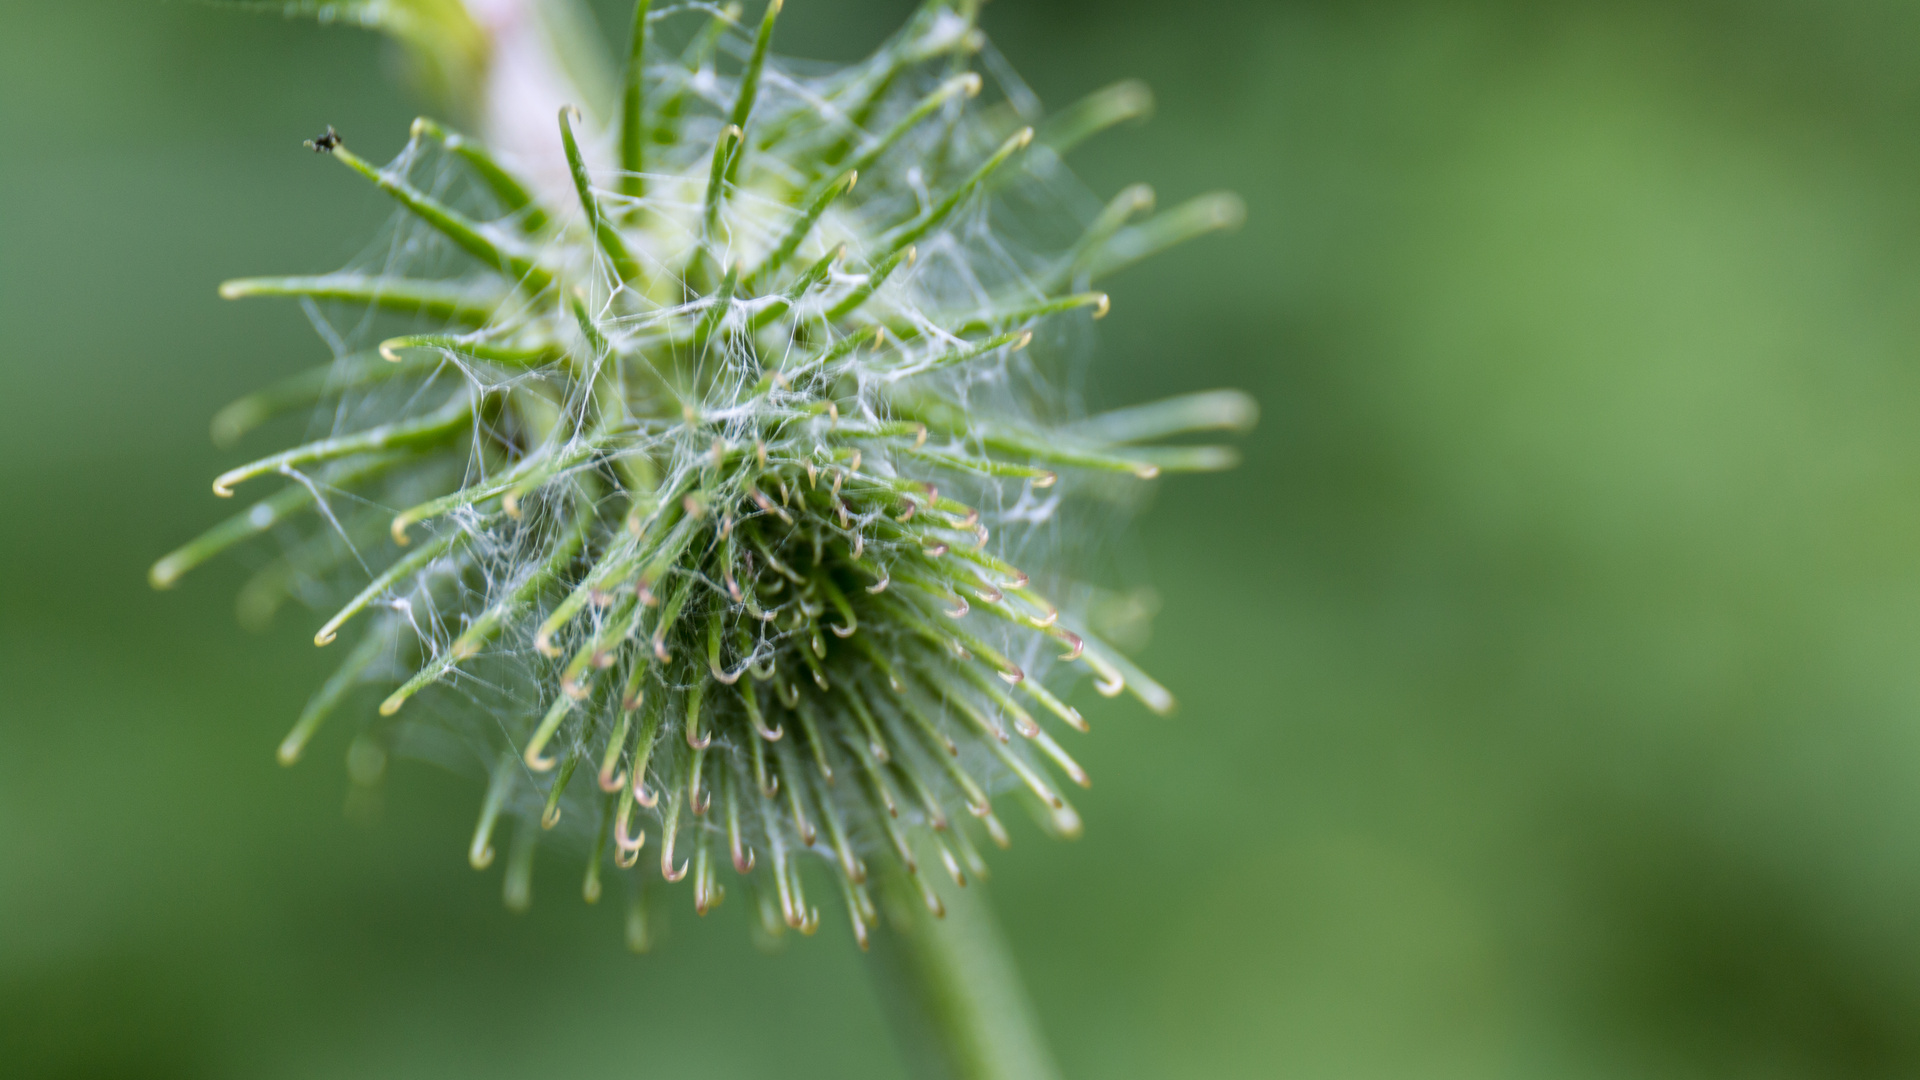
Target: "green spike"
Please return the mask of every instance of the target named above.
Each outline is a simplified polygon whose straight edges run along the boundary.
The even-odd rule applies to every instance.
[[[322,723],[361,679],[369,667],[396,641],[399,624],[397,620],[387,619],[369,630],[342,663],[310,700],[293,727],[278,745],[277,760],[284,766],[291,766],[300,759],[307,744]]]
[[[895,776],[903,781],[905,787],[920,805],[928,826],[935,831],[945,831],[949,826],[948,816],[937,795],[927,783],[920,769],[911,767],[897,758],[891,767]]]
[[[1043,276],[1034,285],[1041,293],[1051,293],[1064,286],[1078,274],[1083,273],[1088,262],[1098,255],[1109,240],[1136,215],[1150,211],[1155,203],[1155,193],[1148,184],[1134,184],[1124,189],[1105,205],[1077,242],[1059,260],[1054,271]]]
[[[733,0],[719,8],[710,8],[712,15],[699,32],[689,41],[682,54],[683,65],[690,71],[696,71],[711,61],[721,37],[729,26],[737,25],[742,9],[738,0]]]
[[[1067,431],[1078,438],[1116,444],[1140,443],[1177,435],[1216,430],[1248,432],[1256,425],[1259,411],[1257,402],[1248,394],[1235,390],[1220,390],[1183,395],[1099,414],[1072,425]]]
[[[595,904],[600,899],[603,889],[601,875],[613,819],[613,800],[610,796],[598,800],[601,810],[599,824],[593,844],[589,851],[582,891],[584,903]]]
[[[827,830],[829,844],[839,862],[839,867],[847,880],[856,884],[866,881],[866,867],[854,850],[841,809],[830,793],[810,778],[808,784]]]
[[[547,443],[514,466],[497,475],[493,481],[469,485],[453,493],[415,505],[394,516],[389,528],[395,542],[402,545],[409,543],[407,530],[413,525],[454,511],[477,505],[522,489],[529,476],[548,476],[586,461],[603,447],[593,440],[581,440],[557,450]]]
[[[784,740],[775,745],[781,773],[786,779],[785,789],[791,819],[804,847],[812,847],[818,835],[807,811],[805,794],[808,785],[790,740]]]
[[[419,671],[385,699],[379,707],[380,715],[393,715],[413,696],[422,689],[444,677],[462,658],[453,649],[449,649]]]
[[[1018,777],[1027,788],[1050,808],[1056,810],[1065,808],[1066,801],[1055,786],[1048,782],[1045,776],[1031,765],[1021,753],[995,739],[983,739],[982,743],[992,755]]]
[[[1095,319],[1103,318],[1110,310],[1110,298],[1105,292],[1082,292],[1074,294],[1036,301],[1011,307],[994,309],[991,314],[959,323],[948,331],[954,335],[962,337],[1000,326],[1013,325],[1059,313],[1090,308]],[[906,335],[896,328],[904,340]]]
[[[474,869],[481,870],[490,865],[495,855],[491,840],[493,830],[516,775],[518,762],[510,751],[502,754],[491,771],[489,784],[469,850],[469,862]]]
[[[651,950],[654,937],[651,895],[644,883],[644,879],[638,879],[642,884],[636,884],[627,909],[624,928],[624,941],[630,952],[644,954]]]
[[[870,949],[870,927],[877,922],[877,911],[870,915],[873,903],[864,886],[844,875],[838,879],[850,920],[850,925],[857,945],[863,953]]]
[[[797,875],[791,873],[786,838],[775,819],[775,808],[764,800],[761,805],[763,823],[771,854],[769,871],[779,898],[779,906],[787,926],[797,929],[803,928],[806,922],[804,898],[799,891]],[[768,928],[776,931],[779,925],[775,924]]]
[[[808,357],[793,363],[779,372],[779,377],[790,384],[820,369],[846,358],[863,345],[877,348],[884,339],[884,329],[877,328],[870,334],[864,330],[848,335],[832,345]],[[748,396],[757,397],[768,392],[776,382],[774,376],[770,374],[753,387]]]
[[[962,664],[958,665],[942,665],[939,670],[943,672],[955,671],[1013,721],[1014,729],[1024,737],[1033,737],[1040,729],[1033,716],[1008,693],[1003,685],[998,685],[993,677],[988,676],[975,665]],[[941,687],[944,692],[953,693],[958,692],[948,684]]]
[[[859,623],[852,608],[845,595],[829,575],[823,571],[816,571],[813,581],[826,596],[829,603],[841,616],[843,621],[841,626],[830,628],[836,636],[844,638],[851,637],[858,631]]]
[[[1129,449],[1129,454],[1163,472],[1208,472],[1232,469],[1240,463],[1241,453],[1233,447],[1207,445],[1203,446],[1142,447]]]
[[[523,820],[517,823],[509,852],[502,885],[504,906],[513,914],[522,914],[530,908],[533,865],[541,831],[530,822]]]
[[[384,450],[433,444],[465,428],[474,410],[474,395],[464,386],[441,408],[421,417],[380,425],[354,434],[323,439],[249,463],[221,474],[213,483],[214,493],[222,497],[230,497],[234,485],[254,477],[299,466]]]
[[[763,287],[772,275],[778,272],[795,253],[829,206],[839,198],[852,190],[857,180],[857,170],[850,170],[822,187],[780,241],[756,269],[746,276],[755,288]]]
[[[963,365],[1005,347],[1017,352],[1031,342],[1033,335],[1031,331],[1019,330],[1000,334],[976,343],[971,343],[926,360],[903,364],[893,370],[895,375],[918,374]]]
[[[620,187],[622,194],[636,200],[644,196],[644,146],[647,139],[643,117],[644,95],[644,60],[651,0],[637,0],[634,10],[627,67],[625,71],[619,139],[621,176]]]
[[[212,420],[211,433],[215,445],[223,449],[228,448],[263,422],[287,411],[312,405],[324,399],[371,386],[402,376],[419,376],[430,372],[438,361],[388,362],[372,351],[364,351],[305,370],[237,400],[220,410]]]
[[[677,839],[682,800],[680,791],[673,791],[667,795],[665,812],[662,824],[661,872],[663,879],[675,884],[686,876],[688,866],[684,860],[677,868],[672,861]]]
[[[945,751],[944,747],[936,746],[929,748],[929,756],[938,761],[949,778],[960,791],[971,813],[982,816],[990,811],[991,801],[981,784],[965,770],[953,754]]]
[[[1090,778],[1083,768],[1043,729],[1032,737],[1033,743],[1071,780],[1082,788],[1090,787]]]
[[[601,555],[587,575],[574,587],[535,632],[535,648],[548,657],[558,657],[560,651],[550,640],[583,611],[594,595],[610,582],[623,578],[635,568],[639,562],[638,539],[629,534],[623,536]]]
[[[504,273],[532,294],[543,292],[552,282],[552,275],[524,254],[504,246],[485,235],[481,226],[401,179],[388,175],[337,143],[327,152],[370,181],[479,261]]]
[[[1086,270],[1090,281],[1108,276],[1162,251],[1210,232],[1236,228],[1245,221],[1245,202],[1231,193],[1215,193],[1197,197],[1142,224],[1118,231],[1088,258]]]
[[[1031,435],[998,428],[974,432],[981,445],[992,452],[1026,457],[1054,465],[1128,474],[1141,479],[1151,479],[1158,476],[1163,467],[1146,457],[1150,451],[1130,449],[1128,458],[1063,441],[1056,435]]]
[[[1076,711],[1062,702],[1035,679],[1027,678],[1022,670],[1003,654],[951,621],[944,627],[936,628],[925,611],[918,604],[896,599],[889,606],[924,638],[943,648],[958,645],[975,657],[997,668],[1002,677],[1017,684],[1019,688],[1072,726],[1079,728],[1085,723]]]
[[[398,581],[419,571],[448,551],[465,535],[459,529],[448,529],[435,539],[414,552],[394,562],[389,568],[378,575],[358,594],[322,626],[313,639],[316,645],[323,646],[333,642],[339,628]]]
[[[681,515],[664,537],[659,539],[658,546],[648,553],[651,557],[641,578],[641,587],[650,587],[663,579],[702,528],[699,518],[684,513],[684,506]]]
[[[717,230],[726,179],[726,169],[734,147],[739,143],[742,133],[738,126],[730,125],[722,130],[716,142],[711,162],[707,184],[703,198],[702,231],[703,242],[706,250],[710,250]]]
[[[741,9],[738,2],[730,2],[723,8],[713,9],[710,18],[688,43],[681,56],[682,65],[688,72],[698,72],[710,62],[719,41],[727,28],[737,22]],[[670,144],[678,141],[678,127],[691,80],[683,76],[657,111],[653,137],[656,142]]]
[[[696,355],[703,351],[709,339],[721,325],[730,311],[740,276],[740,263],[736,261],[728,266],[719,288],[710,299],[709,304],[695,328],[692,340],[692,348]]]
[[[1111,672],[1110,678],[1119,677],[1125,688],[1152,711],[1160,715],[1170,715],[1176,708],[1175,698],[1165,687],[1149,676],[1122,653],[1107,644],[1075,617],[1062,612],[1059,624],[1082,639],[1086,657],[1090,662]]]
[[[584,545],[588,529],[594,519],[591,502],[582,498],[570,525],[562,532],[545,560],[513,587],[506,597],[482,613],[448,648],[445,658],[448,665],[473,657],[496,634],[509,616],[532,601],[543,589],[559,578],[562,572],[577,556]],[[424,671],[381,706],[383,714],[392,714],[409,695],[440,676],[421,681],[428,673]]]
[[[293,297],[364,304],[402,314],[417,314],[480,327],[493,319],[506,297],[500,289],[351,273],[336,273],[316,276],[289,276],[230,279],[219,286],[219,295],[224,299],[270,296]]]
[[[946,52],[967,48],[972,37],[977,5],[968,5],[958,13],[963,21],[957,26],[947,24],[941,28],[951,31],[945,38],[918,34],[928,22],[939,20],[950,8],[939,0],[924,4],[917,16],[865,64],[854,69],[849,82],[827,95],[838,103],[844,96],[843,110],[855,130],[865,126],[874,110],[902,70]],[[851,133],[824,152],[823,161],[838,162],[851,147]],[[918,48],[906,47],[918,43]]]
[[[750,58],[740,78],[740,83],[730,121],[733,127],[746,131],[757,96],[775,22],[783,5],[783,0],[769,0],[758,29]],[[744,138],[728,164],[727,177],[731,181],[737,177],[741,163],[746,155]]]
[[[550,830],[558,824],[561,818],[561,799],[581,756],[578,752],[570,755],[563,761],[560,770],[549,790],[540,821],[542,829]]]
[[[702,713],[708,681],[697,678],[684,700],[683,734],[690,747],[695,749],[697,761],[700,753],[705,751],[712,738],[711,734],[705,731],[702,722]],[[698,782],[698,770],[694,774],[696,789]]]
[[[545,757],[544,750],[575,705],[574,698],[564,693],[558,693],[528,739],[522,753],[522,759],[527,767],[534,772],[549,772],[558,763],[556,759]]]
[[[476,340],[467,335],[433,334],[417,334],[385,339],[378,347],[379,355],[391,364],[403,362],[399,350],[433,350],[437,352],[449,352],[473,359],[518,368],[536,367],[564,358],[564,351],[552,344],[532,348],[504,346]]]
[[[800,647],[795,650],[817,686],[824,691],[831,689],[831,680],[827,679],[819,659],[812,648]],[[809,632],[806,636],[814,641],[819,640],[813,623],[809,620],[806,625]]]
[[[558,120],[563,146],[576,192],[587,220],[587,228],[612,267],[619,284],[628,284],[640,277],[640,266],[627,247],[614,222],[607,217],[592,190],[591,181],[569,119],[570,113],[577,117],[578,109],[568,104],[559,109]]]
[[[881,241],[886,250],[898,250],[914,242],[945,221],[960,204],[1017,152],[1031,143],[1034,133],[1031,127],[1021,129],[1006,140],[988,159],[938,203],[914,219],[889,232]]]
[[[616,790],[625,782],[626,774],[619,772],[619,765],[626,748],[626,740],[634,709],[622,706],[615,729],[608,737],[597,779],[602,790]],[[643,670],[643,666],[636,663],[636,670]]]
[[[777,793],[777,781],[777,775],[769,771],[766,748],[768,740],[762,737],[750,740],[753,776],[758,789],[764,797],[771,798]]]
[[[286,520],[315,501],[315,488],[304,483],[295,483],[220,523],[155,563],[149,571],[149,583],[156,589],[170,589],[183,575],[215,555]],[[395,453],[370,458],[333,471],[313,480],[313,484],[344,489],[391,469],[407,456]]]
[[[979,95],[983,80],[977,73],[967,72],[947,80],[926,96],[900,120],[857,155],[849,165],[851,171],[867,171],[878,162],[880,158],[916,126],[957,95],[963,95],[969,98]]]
[[[827,755],[827,747],[822,738],[818,721],[815,715],[811,698],[803,698],[795,711],[808,744],[808,748],[823,780],[830,786],[835,783],[835,775]],[[810,655],[807,649],[800,649],[802,657]]]
[[[584,701],[590,696],[600,671],[611,666],[621,645],[639,623],[641,606],[634,596],[623,596],[615,599],[613,607],[602,621],[600,629],[577,648],[574,655],[561,673],[560,688],[565,695],[577,701]]]
[[[623,688],[621,701],[622,723],[620,734],[624,737],[627,715],[638,709],[645,699],[645,677],[648,670],[648,663],[644,653],[633,653],[628,677]]]
[[[310,579],[338,564],[338,559],[326,560],[317,566],[297,565],[290,555],[284,555],[269,563],[250,577],[242,586],[235,599],[235,616],[242,626],[256,632],[264,632],[271,627],[274,617],[302,580]],[[335,539],[331,534],[325,534],[328,540]],[[312,544],[303,544],[302,548],[310,548]]]
[[[657,741],[664,711],[663,694],[654,694],[642,708],[642,724],[635,741],[633,762],[628,787],[650,807],[657,798],[654,794],[645,794],[650,760]]]
[[[672,658],[666,647],[666,638],[678,620],[691,591],[691,586],[685,582],[679,582],[662,604],[655,622],[650,645],[655,659],[664,664]]]
[[[873,818],[881,827],[892,844],[895,853],[909,873],[917,873],[917,862],[913,855],[912,846],[898,824],[898,799],[880,764],[864,755],[856,753],[856,758],[862,767],[859,775],[866,781],[865,788],[874,806]]]
[[[517,217],[517,223],[524,234],[535,234],[545,229],[548,222],[546,212],[534,199],[526,185],[505,168],[481,145],[473,139],[448,129],[432,119],[423,116],[415,119],[411,130],[414,137],[425,135],[441,143],[446,150],[462,158],[475,172],[509,214]]]
[[[911,245],[893,251],[870,270],[865,281],[851,290],[849,294],[827,311],[826,317],[829,322],[837,322],[845,318],[865,303],[891,276],[902,262],[911,263],[915,257],[915,250]]]
[[[1128,79],[1096,91],[1046,120],[1037,130],[1037,141],[1062,155],[1088,138],[1112,126],[1129,121],[1143,121],[1151,115],[1154,104],[1152,91],[1143,81]]]
[[[924,670],[921,674],[921,682],[938,697],[956,709],[976,728],[981,741],[1004,742],[1010,738],[1004,727],[966,696],[958,693],[932,679]],[[909,727],[918,730],[921,737],[931,745],[934,757],[944,760],[957,756],[957,747],[954,740],[940,731],[909,694],[901,694],[894,701],[897,710],[910,721]]]
[[[845,248],[844,244],[823,256],[797,277],[784,291],[769,302],[749,320],[748,329],[753,332],[777,320],[789,311],[809,292],[827,279],[834,264],[844,256]]]
[[[1051,487],[1057,480],[1057,474],[1049,470],[1005,462],[994,459],[922,448],[903,451],[908,455],[941,467],[982,476],[1032,480],[1035,487]]]
[[[861,728],[868,738],[868,751],[879,761],[883,763],[891,759],[891,752],[875,717],[862,696],[862,691],[843,684],[841,693],[850,706]],[[875,651],[866,637],[857,642],[863,650],[873,656]]]
[[[713,836],[710,830],[696,830],[695,839],[695,853],[693,858],[694,900],[696,912],[703,917],[720,904],[724,897],[724,888],[717,882],[712,851]]]

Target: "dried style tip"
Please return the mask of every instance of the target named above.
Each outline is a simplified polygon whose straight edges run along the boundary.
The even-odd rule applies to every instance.
[[[838,74],[788,67],[771,53],[780,2],[752,21],[703,5],[636,9],[617,117],[605,132],[575,107],[546,104],[555,150],[534,184],[479,142],[422,117],[406,152],[383,168],[356,157],[332,129],[308,142],[393,199],[417,267],[459,266],[444,280],[389,271],[227,281],[220,295],[298,297],[313,311],[410,317],[419,331],[354,342],[361,352],[235,403],[215,423],[224,444],[280,412],[320,404],[343,424],[327,436],[221,473],[215,493],[274,474],[287,485],[153,565],[157,589],[241,540],[313,520],[312,538],[288,555],[344,604],[317,629],[316,643],[368,626],[279,747],[289,765],[361,682],[382,682],[381,716],[424,694],[442,699],[436,719],[483,753],[490,775],[468,860],[489,867],[501,818],[515,821],[503,888],[509,908],[529,904],[536,843],[569,841],[590,853],[581,895],[597,901],[604,871],[631,878],[628,944],[650,947],[658,882],[641,852],[657,829],[659,880],[691,883],[700,913],[722,902],[728,863],[771,933],[818,928],[809,860],[836,883],[862,948],[879,914],[865,888],[871,875],[904,875],[935,914],[944,910],[926,877],[942,872],[960,887],[985,873],[976,843],[1009,844],[993,801],[1013,795],[1055,836],[1081,831],[1058,781],[1091,782],[1056,734],[1088,725],[1063,696],[1071,669],[1166,713],[1174,699],[1089,625],[1092,568],[1072,537],[1087,499],[1113,506],[1162,473],[1228,467],[1226,447],[1148,445],[1169,437],[1249,428],[1257,411],[1245,395],[1221,390],[1054,423],[1060,340],[1110,315],[1111,298],[1090,283],[1171,245],[1239,222],[1245,210],[1233,196],[1208,195],[1151,218],[1152,192],[1140,185],[1052,235],[1080,237],[1063,249],[1029,250],[1010,223],[1038,207],[1095,206],[1058,162],[1074,144],[1151,112],[1151,93],[1134,81],[1107,88],[1032,128],[982,105],[976,4],[931,0],[907,32]],[[697,8],[707,12],[684,54],[662,54],[649,24]],[[584,758],[593,782],[570,783]]]

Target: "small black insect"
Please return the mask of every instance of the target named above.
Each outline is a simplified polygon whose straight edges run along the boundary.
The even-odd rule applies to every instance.
[[[330,152],[342,144],[342,140],[332,126],[328,125],[325,133],[314,139],[305,141],[304,145],[310,149],[320,153]]]

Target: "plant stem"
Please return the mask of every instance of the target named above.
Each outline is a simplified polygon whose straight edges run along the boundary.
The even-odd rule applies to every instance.
[[[919,883],[897,868],[882,873],[875,867],[883,919],[874,936],[868,965],[910,1074],[918,1080],[1059,1080],[1059,1074],[982,884],[976,880],[964,889],[940,882],[946,917],[935,918],[920,897]],[[936,863],[925,863],[923,873],[931,873]]]

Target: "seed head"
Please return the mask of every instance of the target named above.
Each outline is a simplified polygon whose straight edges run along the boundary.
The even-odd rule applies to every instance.
[[[722,899],[722,849],[773,932],[819,925],[798,865],[809,857],[831,866],[861,944],[876,912],[865,885],[877,861],[920,874],[983,874],[975,837],[1005,846],[994,796],[1012,793],[1057,835],[1081,830],[1059,780],[1089,782],[1053,732],[1088,725],[1054,688],[1071,665],[1165,713],[1173,698],[1084,622],[1075,515],[1165,471],[1228,468],[1234,454],[1219,446],[1147,446],[1170,435],[1250,426],[1253,404],[1237,392],[1202,393],[1076,420],[1057,385],[1062,342],[1110,309],[1097,279],[1170,245],[1239,220],[1238,200],[1214,194],[1144,221],[1152,193],[1135,186],[1101,208],[1065,174],[1059,155],[1099,129],[1146,113],[1151,97],[1135,82],[1101,92],[1036,127],[1024,87],[986,106],[973,4],[931,2],[868,60],[822,75],[768,60],[779,0],[749,33],[718,11],[678,54],[648,44],[644,2],[618,118],[604,132],[572,106],[554,116],[570,184],[547,191],[477,142],[424,117],[395,161],[376,167],[331,128],[307,144],[369,180],[402,207],[389,255],[377,270],[225,282],[222,296],[296,296],[331,336],[322,308],[353,311],[363,349],[229,406],[214,421],[217,440],[232,442],[277,412],[321,402],[329,435],[221,473],[217,495],[273,474],[286,486],[154,565],[158,588],[239,540],[301,522],[304,536],[242,592],[242,613],[263,618],[291,593],[352,593],[314,636],[322,647],[357,629],[361,635],[279,748],[288,764],[358,683],[388,688],[354,760],[385,762],[388,743],[447,758],[478,748],[491,772],[469,858],[489,866],[501,817],[523,821],[506,865],[508,905],[526,906],[535,840],[565,825],[589,844],[584,897],[598,899],[607,861],[630,871],[652,850],[666,882],[689,877],[701,913]],[[413,333],[385,333],[394,317],[414,319]]]

